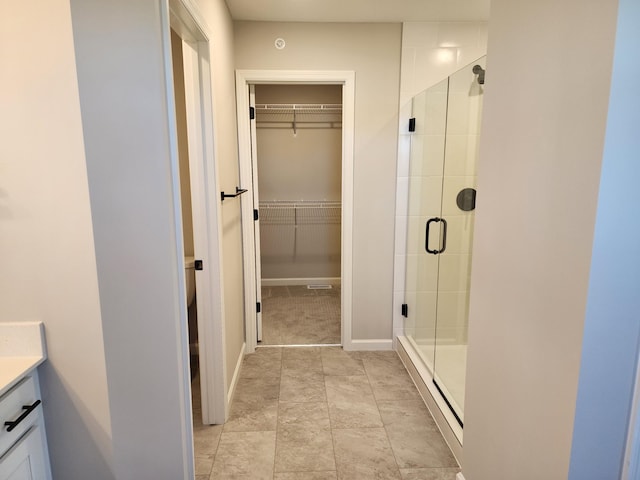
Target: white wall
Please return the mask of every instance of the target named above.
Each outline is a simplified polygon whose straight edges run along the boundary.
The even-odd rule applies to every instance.
[[[83,478],[114,479],[111,423],[107,393],[107,383],[97,278],[76,74],[69,3],[65,0],[53,0],[39,3],[4,2],[0,8],[0,92],[2,107],[0,111],[0,289],[0,321],[22,321],[39,320],[44,321],[49,359],[42,365],[40,377],[51,461],[55,478]]]
[[[607,111],[616,11],[616,2],[496,0],[492,2],[478,180],[479,191],[473,252],[463,469],[466,480],[514,479],[566,479],[569,467],[594,226]]]
[[[180,236],[174,235],[178,212],[172,210],[177,185],[172,183],[163,49],[169,44],[156,3],[76,2],[72,4],[77,60],[75,56],[69,2],[56,1],[34,7],[2,7],[2,49],[0,62],[9,74],[1,76],[2,91],[12,93],[3,100],[2,131],[2,174],[0,211],[2,260],[0,320],[43,320],[46,328],[49,360],[42,368],[41,379],[53,472],[56,478],[111,478],[189,477],[188,399],[180,394],[187,388],[179,360],[187,331],[181,306]],[[231,23],[225,3],[207,3],[207,20],[227,37],[216,37],[214,71],[220,104],[216,112],[219,157],[225,158],[232,177],[237,167],[231,36]],[[227,292],[241,313],[228,315],[227,343],[234,367],[243,342],[241,268],[236,268],[236,281]],[[225,254],[240,266],[239,229]],[[81,120],[75,60],[79,63],[84,129]],[[90,176],[93,213],[90,209],[85,147]]]
[[[177,147],[170,135],[170,119],[174,117],[171,86],[165,83],[165,61],[169,56],[170,40],[168,18],[164,18],[156,1],[148,0],[132,3],[127,1],[71,0],[73,27],[98,275],[113,436],[114,474],[119,479],[162,478],[187,478],[192,470],[190,408],[184,366],[187,356],[186,302],[183,289],[182,236],[179,230],[180,210],[173,207],[179,195],[177,175]]]
[[[401,33],[399,24],[332,24],[253,22],[235,22],[236,69],[347,70],[355,71],[356,78],[354,192],[353,305],[353,339],[390,339],[392,334],[393,229],[397,141],[400,47]],[[280,36],[288,43],[284,50],[276,50],[274,42]]]
[[[408,124],[412,111],[412,100],[414,96],[443,80],[469,63],[486,54],[487,32],[487,24],[482,22],[403,22],[400,97],[400,107],[395,222],[394,291],[393,323],[394,336],[405,334],[405,323],[411,329],[416,319],[412,317],[417,308],[409,307],[409,317],[406,321],[401,314],[401,306],[405,301],[411,304],[415,299],[415,293],[407,296],[405,285],[407,253],[408,207],[411,139],[413,135],[408,132]]]
[[[598,205],[586,317],[585,322],[569,479],[574,480],[594,480],[606,478],[627,478],[621,476],[638,353],[640,298],[638,294],[640,282],[640,216],[637,212],[638,202],[637,195],[640,170],[638,159],[640,144],[637,128],[640,123],[640,98],[637,87],[640,70],[637,53],[640,42],[640,10],[634,0],[620,0],[619,7],[614,62],[601,181],[598,197]],[[639,455],[637,442],[635,448],[636,463]]]
[[[342,136],[340,128],[306,128],[302,124],[294,135],[292,127],[278,128],[257,128],[257,135],[260,201],[341,201],[341,168]],[[258,112],[257,119],[260,126],[260,116]]]

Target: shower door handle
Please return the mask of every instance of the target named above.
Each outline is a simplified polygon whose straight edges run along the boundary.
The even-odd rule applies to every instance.
[[[425,241],[425,248],[426,252],[435,255],[440,254],[444,252],[446,248],[447,230],[447,223],[445,219],[437,217],[433,217],[428,220],[426,224]],[[443,226],[442,231],[442,238],[441,247],[438,251],[437,249],[431,250],[429,247],[429,239],[430,227],[432,223],[438,223],[441,222]]]
[[[439,253],[439,251],[437,250],[430,250],[429,245],[430,227],[432,223],[439,223],[441,219],[437,217],[434,217],[429,219],[426,223],[425,240],[425,249],[427,253],[433,254],[435,255]]]

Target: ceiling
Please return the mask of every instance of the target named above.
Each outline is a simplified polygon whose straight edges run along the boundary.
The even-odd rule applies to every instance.
[[[489,17],[489,0],[226,0],[233,19],[238,20],[300,22],[402,22],[449,21],[453,22],[470,21],[487,21]]]

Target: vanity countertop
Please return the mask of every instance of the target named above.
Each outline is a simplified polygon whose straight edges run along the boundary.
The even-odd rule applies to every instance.
[[[0,395],[4,394],[14,383],[40,364],[46,359],[46,351],[44,339],[44,328],[42,322],[0,322]]]

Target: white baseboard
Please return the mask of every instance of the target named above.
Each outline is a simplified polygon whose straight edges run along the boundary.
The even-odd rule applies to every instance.
[[[343,345],[344,349],[350,351],[374,351],[389,350],[393,350],[393,343],[392,339],[373,339],[371,340],[352,340],[347,344]]]
[[[274,286],[309,285],[310,284],[327,284],[337,286],[341,284],[341,277],[317,277],[315,278],[265,278],[261,279],[261,284],[263,287]]]
[[[229,407],[233,399],[238,380],[239,380],[241,369],[246,347],[244,342],[241,348],[239,356],[237,360],[232,379],[229,389],[227,393],[227,406]],[[229,408],[227,408],[227,418],[228,416]]]
[[[463,474],[461,473],[463,472],[458,472],[456,476],[456,480],[465,480],[465,478]]]

